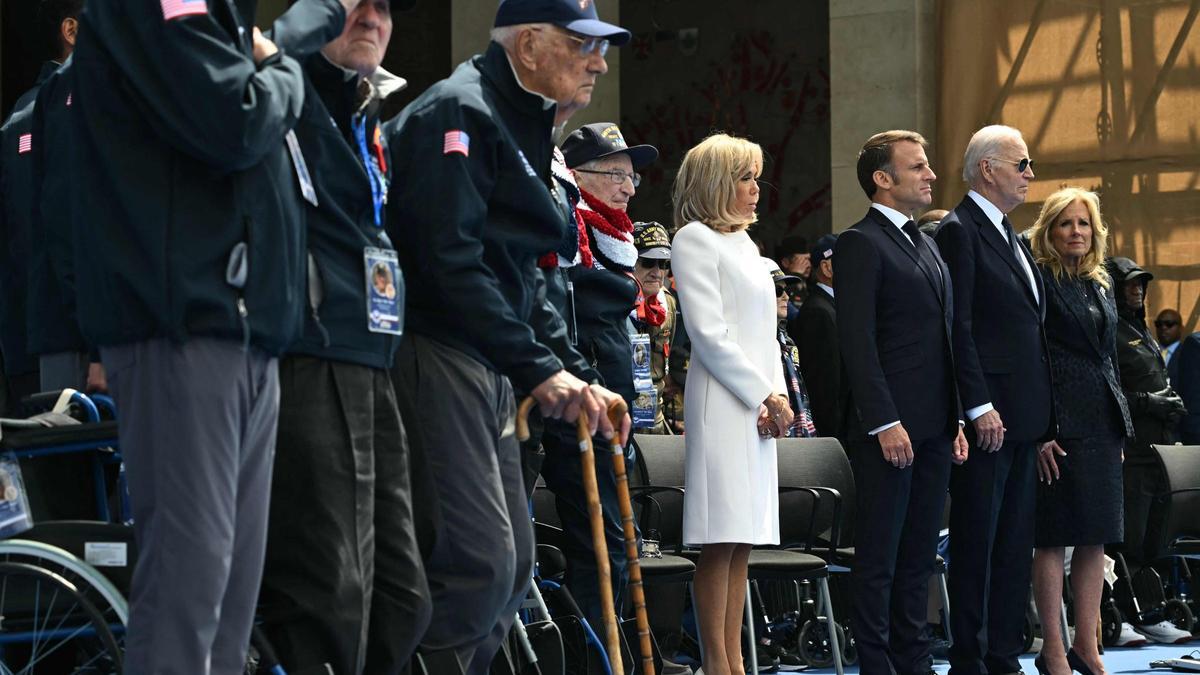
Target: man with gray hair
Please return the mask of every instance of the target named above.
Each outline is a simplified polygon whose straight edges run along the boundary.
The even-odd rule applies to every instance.
[[[592,0],[504,0],[499,6],[488,51],[460,65],[450,77],[432,86],[386,127],[396,174],[388,200],[387,230],[395,243],[406,282],[406,333],[396,357],[395,384],[413,455],[432,479],[428,494],[414,500],[419,530],[433,604],[432,620],[423,642],[431,672],[485,674],[530,584],[534,546],[517,442],[513,433],[514,389],[532,394],[544,416],[573,422],[585,410],[593,432],[625,441],[630,419],[614,428],[603,411],[620,396],[599,385],[600,377],[570,343],[563,318],[546,297],[546,280],[536,265],[538,256],[557,247],[575,223],[572,207],[551,172],[554,128],[571,112],[589,104],[596,79],[608,71],[604,56],[610,44],[625,44],[630,33],[599,20]]]
[[[1038,441],[1051,438],[1055,427],[1044,326],[1045,291],[1030,254],[1005,215],[1025,201],[1034,166],[1019,130],[995,124],[976,131],[965,152],[963,176],[970,189],[956,208],[942,219],[935,238],[950,272],[954,290],[953,347],[959,394],[966,417],[971,460],[952,469],[950,485],[951,500],[949,589],[954,609],[949,620],[954,639],[949,658],[953,675],[1019,673],[1025,605],[1030,585],[1035,499],[1035,449]]]

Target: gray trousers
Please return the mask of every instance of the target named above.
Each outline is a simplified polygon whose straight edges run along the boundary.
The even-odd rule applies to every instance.
[[[102,349],[102,359],[119,411],[119,432],[135,522],[134,530],[139,552],[132,583],[125,663],[125,672],[164,675],[242,674],[263,566],[272,460],[279,402],[277,360],[232,341],[199,338],[180,344],[162,338]]]
[[[435,523],[432,548],[425,565],[433,604],[431,622],[421,646],[427,650],[453,652],[454,669],[469,675],[488,674],[491,661],[510,628],[531,581],[534,540],[524,489],[520,454],[514,431],[515,404],[509,380],[458,351],[419,335],[408,335],[397,352],[394,380],[414,459],[420,455],[431,483],[424,490],[433,498],[413,500],[416,514]]]

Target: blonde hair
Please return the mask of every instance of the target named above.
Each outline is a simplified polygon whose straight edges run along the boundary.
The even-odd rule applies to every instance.
[[[1090,250],[1081,259],[1075,273],[1079,277],[1094,280],[1106,289],[1111,285],[1105,266],[1108,229],[1101,216],[1099,198],[1096,193],[1077,187],[1065,187],[1050,195],[1043,203],[1041,211],[1029,234],[1032,252],[1036,261],[1050,268],[1057,280],[1068,273],[1060,255],[1051,242],[1051,237],[1056,221],[1065,209],[1076,201],[1082,202],[1087,209],[1092,230],[1092,242]]]
[[[718,231],[742,231],[758,219],[756,214],[749,218],[734,211],[733,207],[738,181],[747,172],[755,172],[755,178],[762,174],[763,152],[759,145],[748,140],[720,133],[709,136],[687,152],[674,181],[672,196],[674,207],[674,222],[676,229],[692,221],[699,221]]]

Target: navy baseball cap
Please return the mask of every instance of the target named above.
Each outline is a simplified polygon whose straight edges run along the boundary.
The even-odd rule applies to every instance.
[[[810,252],[812,265],[816,266],[821,261],[832,257],[837,238],[837,234],[825,234],[817,240]]]
[[[595,5],[596,0],[501,0],[495,19],[494,27],[498,27],[534,23],[549,23],[581,35],[607,39],[613,46],[620,46],[629,42],[632,34],[623,28],[599,20]]]

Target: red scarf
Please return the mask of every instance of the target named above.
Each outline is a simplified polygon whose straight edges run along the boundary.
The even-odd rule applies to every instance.
[[[666,308],[659,300],[658,293],[647,298],[641,290],[641,286],[639,281],[639,291],[637,299],[637,318],[646,324],[655,327],[659,327],[665,322],[666,316]]]

